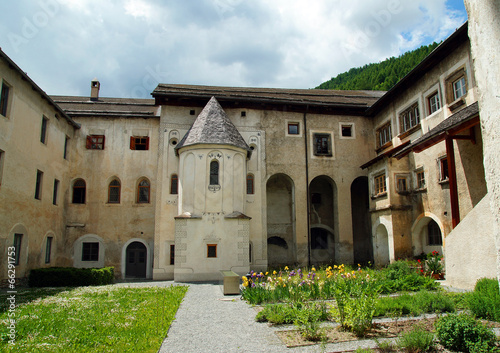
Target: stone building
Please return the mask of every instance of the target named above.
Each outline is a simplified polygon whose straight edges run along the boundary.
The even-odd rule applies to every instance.
[[[1,66],[2,94],[0,125],[0,204],[11,206],[0,214],[0,251],[6,255],[9,245],[18,249],[19,277],[31,268],[47,266],[103,267],[114,266],[118,278],[174,279],[178,281],[219,280],[219,270],[231,270],[243,274],[250,270],[263,271],[272,266],[373,262],[378,265],[436,250],[446,256],[447,275],[452,283],[468,288],[478,277],[495,275],[490,253],[493,231],[485,227],[482,235],[471,238],[478,221],[489,217],[488,194],[484,176],[482,135],[479,126],[476,84],[467,34],[467,24],[463,25],[389,92],[246,88],[160,84],[152,93],[153,99],[99,98],[100,81],[92,80],[90,97],[48,96],[3,53]],[[467,272],[471,255],[483,250],[484,265],[474,273]]]

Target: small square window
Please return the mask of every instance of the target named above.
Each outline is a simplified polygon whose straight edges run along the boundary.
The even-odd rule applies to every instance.
[[[190,115],[194,116],[195,114],[195,110],[190,110]]]
[[[99,242],[86,242],[82,243],[82,261],[98,261],[99,257]]]
[[[133,150],[149,150],[149,137],[147,136],[138,137],[134,136],[131,136],[130,141],[130,149]]]
[[[104,150],[105,142],[105,136],[103,135],[88,135],[86,141],[86,147],[87,149],[98,150]]]
[[[352,137],[353,135],[352,129],[352,125],[342,125],[341,128],[341,133],[342,137]]]
[[[313,135],[314,147],[314,155],[319,156],[332,156],[331,138],[331,134],[325,134],[317,133]]]
[[[299,135],[299,123],[288,123],[288,134],[291,135]]]
[[[217,256],[217,245],[215,244],[208,244],[207,247],[207,257],[210,258],[216,258]]]
[[[246,117],[246,111],[241,111],[241,117]]]

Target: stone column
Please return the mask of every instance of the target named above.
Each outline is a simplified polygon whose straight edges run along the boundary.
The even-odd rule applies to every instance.
[[[495,221],[495,234],[497,249],[497,274],[500,282],[500,156],[500,124],[498,124],[500,116],[500,67],[499,63],[500,23],[500,2],[496,0],[465,0],[465,4],[469,18],[468,29],[476,81],[478,88],[481,126],[482,130],[485,176],[490,197],[490,205]]]

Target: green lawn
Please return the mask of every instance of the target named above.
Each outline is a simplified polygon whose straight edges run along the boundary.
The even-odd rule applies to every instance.
[[[8,344],[7,327],[8,312],[5,305],[6,298],[5,293],[1,295],[0,319],[2,326],[0,333],[0,351],[6,352],[157,352],[175,316],[177,310],[187,290],[186,286],[129,288],[114,286],[100,286],[96,287],[82,287],[64,290],[58,289],[27,289],[16,294],[16,303],[22,303],[16,310],[16,342],[14,346]]]

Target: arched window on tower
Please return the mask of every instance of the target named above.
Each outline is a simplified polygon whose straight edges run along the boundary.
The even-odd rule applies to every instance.
[[[248,174],[246,180],[246,186],[247,194],[254,194],[254,177],[252,174]]]
[[[219,162],[215,160],[212,160],[210,164],[210,181],[209,185],[219,185]]]
[[[171,179],[170,190],[170,194],[178,194],[178,178],[177,174],[172,174]]]

